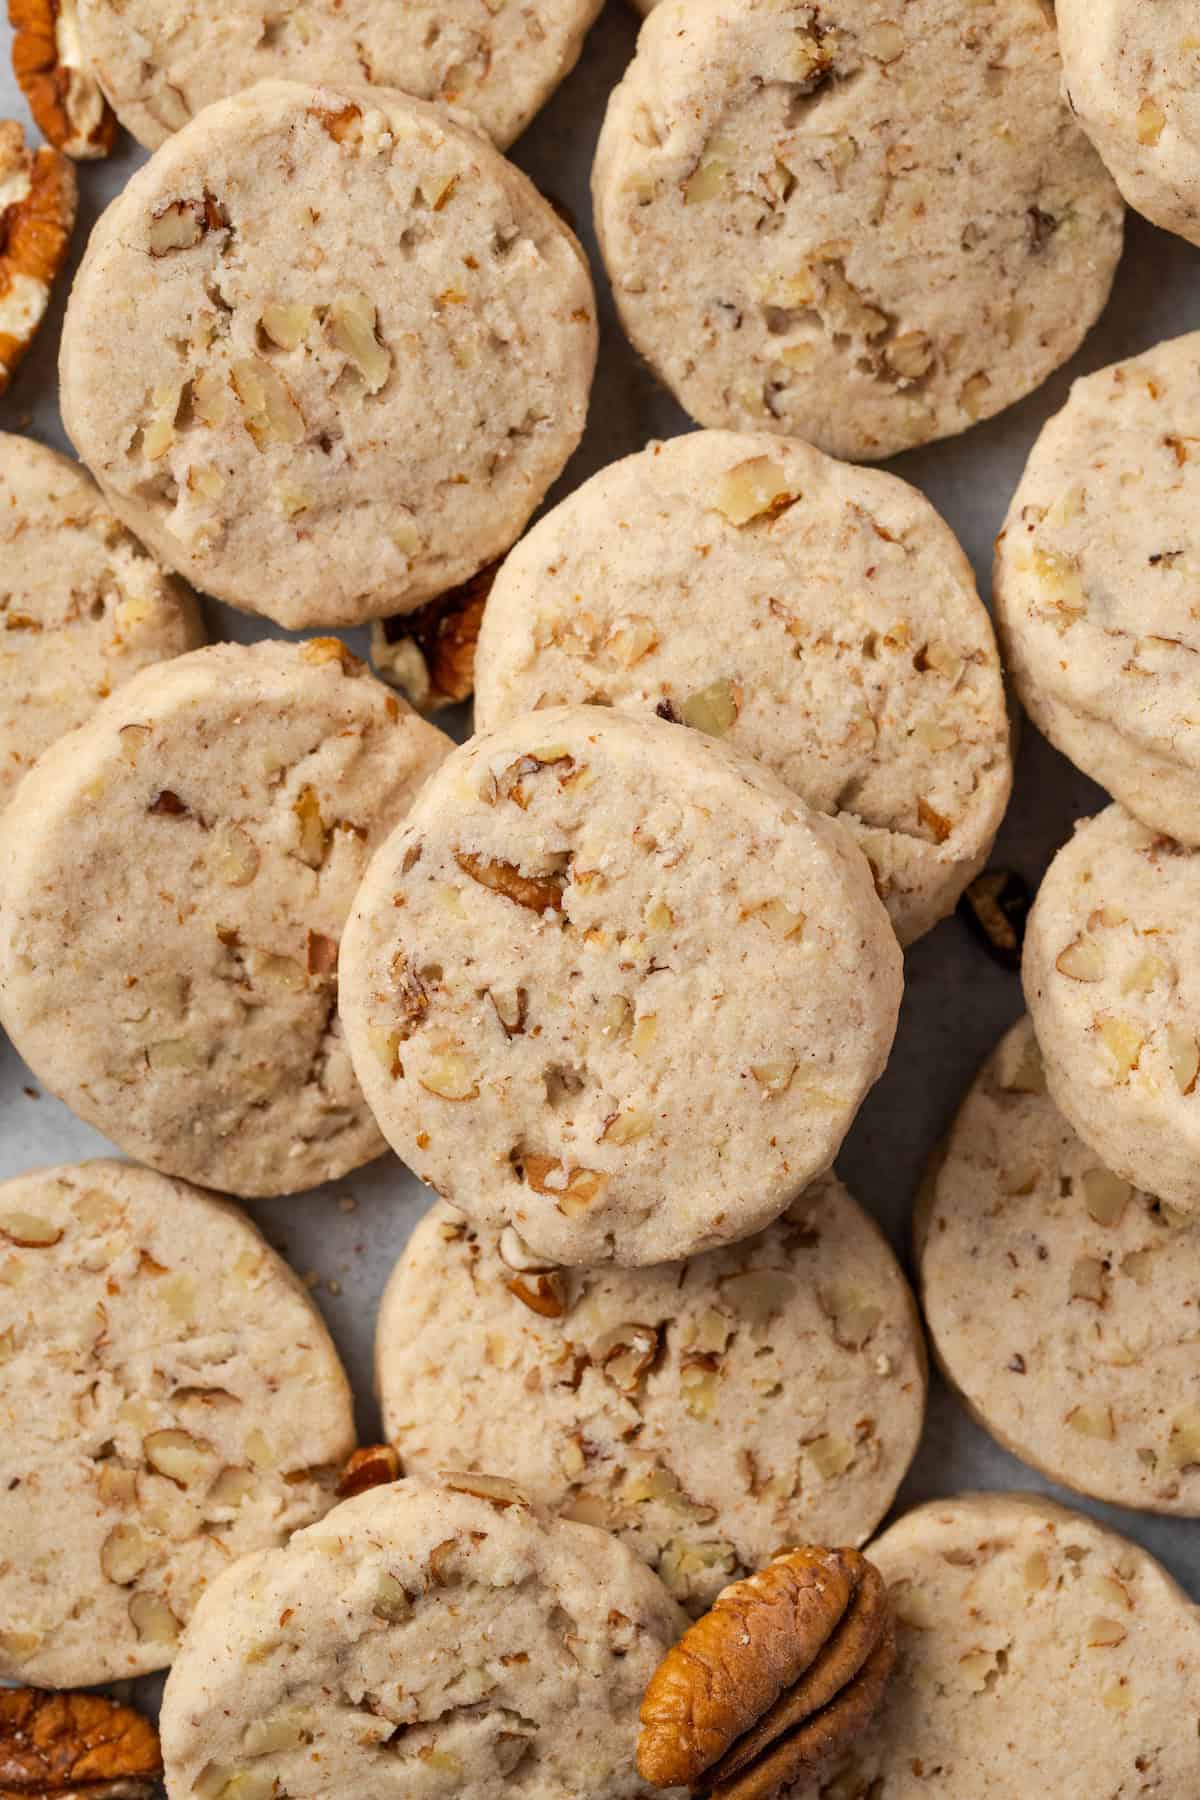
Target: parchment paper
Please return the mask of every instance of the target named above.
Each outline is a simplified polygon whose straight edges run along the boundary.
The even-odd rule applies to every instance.
[[[998,967],[955,916],[908,952],[906,997],[891,1066],[868,1100],[840,1156],[839,1171],[859,1200],[874,1213],[908,1266],[910,1206],[922,1168],[980,1060],[1023,1008],[1018,977]],[[888,466],[923,490],[955,529],[975,566],[983,595],[990,593],[991,545],[1036,434],[1047,417],[1064,403],[1071,378],[1200,325],[1200,252],[1130,215],[1126,251],[1110,307],[1076,359],[1034,396],[966,435],[896,459]],[[633,353],[619,330],[592,231],[587,179],[607,97],[633,52],[638,22],[622,0],[610,0],[586,45],[580,65],[511,153],[542,190],[565,206],[590,255],[600,303],[602,340],[588,433],[550,500],[560,498],[597,469],[647,442],[689,429],[689,421]],[[390,1156],[338,1185],[299,1197],[249,1207],[273,1243],[315,1283],[314,1291],[354,1382],[363,1442],[379,1434],[372,1378],[372,1337],[377,1299],[413,1225],[433,1196]],[[1200,1527],[1104,1506],[1056,1489],[989,1440],[935,1377],[924,1441],[897,1508],[963,1489],[1039,1489],[1103,1518],[1156,1553],[1200,1600]],[[1022,721],[1016,790],[992,864],[1018,870],[1034,886],[1076,819],[1097,809],[1104,797]],[[0,1178],[40,1165],[106,1153],[111,1146],[46,1094],[0,1035]],[[0,427],[68,449],[58,413],[56,359],[65,283],[37,346],[0,406]],[[74,248],[78,258],[91,224],[145,155],[126,137],[108,163],[80,165],[81,215]],[[209,607],[212,636],[249,640],[276,630],[222,606]],[[10,75],[6,45],[0,75],[0,117],[29,118]],[[457,737],[469,731],[469,708],[449,717]],[[365,656],[365,631],[342,634]]]

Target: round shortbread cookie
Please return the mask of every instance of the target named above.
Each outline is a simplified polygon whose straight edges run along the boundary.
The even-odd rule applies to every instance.
[[[765,763],[818,810],[839,816],[864,850],[900,941],[909,943],[948,913],[986,859],[1011,792],[1009,729],[995,637],[968,563],[951,531],[920,493],[888,474],[839,464],[801,443],[770,436],[700,431],[648,448],[605,469],[539,521],[503,563],[487,604],[475,662],[477,727],[485,730],[519,713],[563,702],[600,700],[626,711],[653,711],[697,725]]]
[[[417,788],[452,745],[365,671],[336,639],[218,645],[142,672],[41,758],[0,820],[0,1021],[45,1085],[130,1154],[168,1173],[247,1196],[290,1193],[345,1174],[385,1148],[358,1087],[337,1019],[337,959],[342,926],[371,851],[404,815]]]
[[[1141,825],[1116,804],[1078,826],[1074,837],[1059,851],[1044,878],[1027,926],[1023,963],[1024,991],[1043,1056],[1050,1093],[1067,1120],[1112,1171],[1150,1194],[1192,1213],[1200,1206],[1200,855]]]
[[[1200,643],[1194,593],[1200,570],[1200,462],[1194,459],[1195,420],[1200,402],[1200,333],[1192,333],[1077,381],[1063,410],[1045,426],[1031,454],[997,545],[993,599],[1007,663],[1023,705],[1050,740],[1139,818],[1189,843],[1199,843],[1200,722],[1195,707],[1195,665]]]
[[[483,1225],[513,1224],[535,1250],[561,1263],[647,1264],[681,1257],[748,1236],[773,1220],[832,1159],[891,1047],[902,984],[901,954],[861,853],[841,825],[810,810],[769,771],[702,734],[592,706],[530,714],[459,748],[427,784],[407,821],[375,856],[346,926],[341,1009],[354,1066],[384,1135],[425,1181]]]
[[[563,1515],[611,1529],[653,1568],[690,1613],[704,1612],[724,1585],[759,1569],[786,1543],[863,1544],[889,1509],[920,1438],[926,1386],[923,1338],[911,1291],[879,1230],[831,1175],[817,1182],[766,1232],[740,1245],[681,1263],[636,1270],[548,1270],[515,1236],[479,1232],[442,1204],[420,1223],[385,1291],[376,1330],[376,1372],[385,1432],[410,1474],[432,1474],[449,1462],[505,1475]]]
[[[182,0],[80,0],[80,26],[89,59],[123,125],[143,144],[154,150],[204,107],[262,79],[276,77],[369,83],[466,109],[501,148],[517,137],[577,62],[587,30],[599,9],[599,0],[539,0],[538,7],[506,7],[495,0],[452,0],[434,10],[393,0],[348,0],[314,9],[273,6],[266,0],[227,0],[217,9],[199,11]]]
[[[976,1079],[930,1170],[914,1224],[924,1310],[941,1366],[980,1423],[1009,1450],[1062,1484],[1116,1504],[1188,1516],[1200,1514],[1200,1408],[1190,1396],[1195,1374],[1196,1294],[1200,1284],[1200,1226],[1104,1169],[1050,1100],[1031,1022],[1025,1018],[1005,1036]]]
[[[869,1554],[887,1581],[897,1621],[898,1661],[884,1704],[845,1761],[819,1782],[789,1789],[790,1800],[870,1800],[1010,1800],[1020,1796],[1184,1796],[1200,1787],[1200,1752],[1193,1677],[1200,1653],[1200,1613],[1163,1567],[1140,1547],[1086,1517],[1037,1496],[981,1494],[934,1502],[909,1513],[877,1540]]]
[[[1200,23],[1193,0],[1057,0],[1056,12],[1066,88],[1072,108],[1130,205],[1155,223],[1200,245]]]
[[[93,233],[68,306],[61,356],[63,416],[76,446],[125,522],[164,559],[216,597],[289,626],[348,624],[414,609],[508,549],[575,447],[583,429],[596,346],[595,298],[580,246],[529,181],[476,134],[434,107],[387,90],[269,82],[208,108],[158,152],[108,208]]]
[[[1062,99],[1054,24],[1041,0],[996,0],[964,9],[960,0],[844,0],[834,9],[798,0],[665,0],[641,28],[636,56],[609,104],[592,176],[597,228],[625,330],[689,413],[704,425],[777,430],[857,460],[877,458],[966,429],[1029,393],[1074,352],[1107,299],[1121,248],[1123,210],[1117,190]]]
[[[302,1285],[238,1208],[160,1175],[110,1160],[32,1172],[0,1184],[0,1678],[67,1688],[141,1674],[167,1666],[201,1592],[239,1555],[283,1542],[333,1504],[337,1471],[355,1443],[351,1392],[329,1335]]]
[[[195,598],[124,530],[84,471],[67,459],[27,438],[0,433],[0,810],[5,805],[25,771],[52,742],[82,722],[103,699],[141,668],[194,648],[204,641],[203,623]]]
[[[383,1793],[418,1800],[455,1793],[477,1800],[629,1800],[647,1793],[634,1768],[638,1705],[649,1677],[686,1622],[658,1579],[612,1536],[591,1527],[552,1519],[509,1484],[478,1476],[446,1476],[441,1486],[406,1480],[351,1499],[282,1549],[241,1562],[204,1596],[168,1683],[160,1726],[171,1800],[203,1800],[215,1794],[379,1800]]]

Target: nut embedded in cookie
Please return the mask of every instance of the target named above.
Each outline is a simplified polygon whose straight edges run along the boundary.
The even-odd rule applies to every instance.
[[[65,262],[76,215],[77,189],[73,166],[56,150],[44,147],[34,152],[27,150],[19,123],[0,119],[0,396],[6,392],[15,368],[25,354],[47,310],[52,286]]]
[[[401,1478],[403,1471],[399,1456],[390,1445],[380,1444],[358,1448],[348,1460],[338,1481],[337,1492],[338,1499],[346,1499],[357,1495],[373,1487],[390,1484]]]
[[[416,710],[428,715],[468,699],[473,693],[475,654],[484,608],[501,563],[495,560],[462,583],[412,612],[374,622],[371,635],[371,661],[378,676],[401,691]]]
[[[686,1784],[716,1800],[766,1800],[850,1745],[876,1712],[896,1659],[895,1635],[886,1588],[878,1571],[857,1551],[806,1547],[783,1553],[757,1574],[731,1586],[670,1652],[651,1680],[642,1703],[637,1762],[642,1777],[659,1788]]]
[[[158,1735],[152,1724],[133,1708],[96,1694],[46,1692],[31,1688],[0,1689],[0,1791],[15,1796],[26,1794],[48,1800],[60,1795],[65,1800],[81,1789],[98,1800],[110,1795],[125,1800],[150,1800],[163,1771]]]
[[[8,13],[13,30],[12,61],[14,73],[38,126],[53,146],[75,159],[92,160],[109,155],[116,138],[116,119],[81,48],[76,0],[9,0]]]

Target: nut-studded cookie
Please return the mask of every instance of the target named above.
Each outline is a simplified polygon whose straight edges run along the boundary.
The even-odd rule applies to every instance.
[[[108,1160],[38,1171],[0,1184],[0,1677],[45,1686],[88,1685],[167,1666],[199,1596],[236,1556],[279,1543],[332,1506],[338,1467],[354,1443],[351,1393],[331,1340],[301,1284],[238,1208],[149,1171]]]
[[[14,372],[25,355],[46,314],[53,286],[66,262],[77,211],[77,180],[71,163],[57,150],[44,146],[34,151],[26,149],[22,128],[14,121],[0,119],[0,397],[6,392]]]
[[[476,656],[476,723],[484,730],[518,713],[558,703],[595,700],[692,724],[762,760],[817,808],[840,817],[863,847],[901,943],[911,941],[948,913],[984,861],[1004,812],[1011,785],[1008,724],[998,652],[969,565],[952,533],[921,495],[890,475],[836,463],[801,443],[767,435],[701,431],[654,445],[605,469],[539,521],[506,559],[489,595]]]
[[[475,133],[436,108],[387,89],[267,82],[203,111],[140,170],[95,228],[67,310],[61,359],[63,416],[76,446],[125,522],[166,561],[215,597],[290,626],[349,624],[413,609],[465,580],[510,546],[573,450],[583,428],[596,345],[595,304],[586,262],[572,234],[526,178]]]
[[[376,1372],[385,1430],[410,1473],[432,1473],[450,1461],[508,1476],[555,1509],[614,1531],[654,1569],[689,1612],[704,1611],[724,1584],[751,1573],[785,1543],[866,1540],[887,1511],[920,1439],[925,1390],[923,1339],[908,1285],[878,1230],[833,1176],[815,1182],[779,1222],[743,1244],[679,1263],[638,1270],[549,1268],[510,1231],[500,1235],[474,1229],[455,1211],[439,1204],[418,1226],[384,1294],[376,1335]]]
[[[528,715],[474,739],[449,757],[372,863],[346,928],[341,1008],[354,1065],[385,1136],[423,1179],[484,1226],[513,1225],[537,1253],[571,1264],[664,1262],[745,1237],[774,1220],[831,1161],[891,1045],[902,981],[900,951],[860,850],[838,822],[813,812],[772,773],[703,734],[598,707],[563,707]]]
[[[313,9],[271,7],[267,0],[226,0],[218,9],[198,10],[176,0],[81,0],[80,21],[88,52],[123,123],[144,145],[155,149],[203,107],[261,79],[321,77],[332,82],[368,82],[467,110],[501,148],[514,140],[577,61],[586,32],[599,9],[599,0],[542,0],[536,10],[481,0],[453,0],[434,11],[397,0],[350,0]]]
[[[956,0],[675,0],[657,7],[639,35],[637,54],[609,105],[592,176],[597,228],[625,330],[693,418],[703,425],[777,431],[865,461],[964,430],[1029,393],[1073,353],[1106,301],[1122,244],[1121,197],[1059,92],[1061,74],[1052,18],[1041,0],[1001,0],[965,7]]]
[[[20,778],[47,746],[80,723],[115,689],[143,667],[190,650],[203,642],[203,623],[194,597],[121,526],[86,473],[67,459],[26,438],[0,433],[0,809],[5,805]]]
[[[845,1760],[819,1781],[788,1789],[791,1800],[998,1800],[999,1795],[1188,1795],[1200,1786],[1200,1738],[1196,1730],[1193,1671],[1200,1653],[1200,1613],[1165,1570],[1140,1547],[1083,1516],[1040,1498],[988,1493],[934,1502],[909,1513],[875,1542],[869,1555],[886,1579],[897,1623],[898,1657],[895,1675],[875,1721]]]
[[[1190,1213],[1200,1212],[1200,854],[1152,831],[1115,805],[1081,824],[1050,865],[1031,913],[1024,947],[1023,978],[1026,999],[1043,1056],[1049,1091],[1060,1111],[1110,1171],[1156,1197]]]
[[[1200,1514],[1200,1408],[1191,1392],[1195,1373],[1195,1296],[1200,1283],[1200,1226],[1109,1171],[1075,1133],[1050,1099],[1031,1023],[1025,1018],[1007,1034],[979,1073],[928,1175],[914,1224],[924,1309],[940,1364],[975,1416],[1003,1445],[1059,1482],[1113,1503],[1188,1516]]]
[[[218,645],[142,671],[41,758],[0,820],[0,1016],[14,1043],[48,1087],[130,1154],[168,1173],[243,1195],[286,1194],[347,1173],[385,1148],[353,1074],[337,1018],[337,948],[349,906],[372,849],[403,816],[417,788],[451,745],[366,672],[336,639]]]
[[[204,1597],[169,1680],[161,1722],[168,1785],[174,1800],[287,1792],[295,1800],[378,1800],[383,1792],[424,1800],[451,1793],[491,1800],[519,1793],[531,1800],[632,1800],[646,1791],[634,1768],[638,1707],[644,1686],[686,1621],[655,1576],[608,1533],[551,1518],[510,1484],[484,1476],[447,1475],[439,1485],[409,1480],[350,1499],[284,1549],[243,1561]]]
[[[1045,426],[1031,454],[997,545],[993,596],[1007,663],[1024,706],[1052,741],[1140,819],[1191,844],[1199,843],[1200,721],[1196,718],[1194,667],[1200,644],[1193,597],[1200,564],[1200,469],[1193,432],[1200,399],[1200,333],[1192,333],[1078,380],[1064,409]]]
[[[1155,0],[1151,6],[1135,0],[1058,0],[1056,13],[1066,86],[1073,109],[1130,205],[1162,227],[1200,244],[1200,26],[1192,0]]]

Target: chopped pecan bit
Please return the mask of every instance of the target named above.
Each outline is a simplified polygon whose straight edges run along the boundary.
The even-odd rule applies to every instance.
[[[415,709],[428,714],[468,699],[473,693],[475,653],[485,605],[499,567],[498,560],[482,569],[469,580],[439,596],[413,612],[379,621],[372,631],[372,660],[377,674],[399,688]]]
[[[467,1494],[486,1501],[499,1511],[504,1511],[511,1507],[529,1508],[529,1496],[519,1487],[507,1479],[482,1473],[447,1471],[443,1470],[438,1473],[443,1486],[452,1491]]]
[[[336,112],[310,108],[311,116],[317,119],[325,131],[336,143],[354,142],[361,133],[361,109],[352,101]]]
[[[28,349],[47,310],[52,286],[65,263],[76,215],[77,191],[75,172],[69,161],[57,150],[43,147],[35,153],[26,149],[20,125],[0,119],[0,396],[6,391],[14,371]]]
[[[146,810],[154,816],[191,817],[190,810],[174,791],[164,789],[159,791]]]
[[[401,1462],[396,1450],[389,1445],[374,1445],[360,1448],[351,1455],[340,1476],[336,1491],[339,1499],[350,1498],[374,1487],[395,1482],[402,1477]]]
[[[970,928],[997,961],[1007,968],[1017,970],[1020,966],[1026,923],[1031,904],[1030,888],[1020,875],[1012,871],[989,870],[975,879],[966,890],[960,903],[962,916]]]
[[[517,904],[541,914],[562,909],[565,878],[562,873],[550,873],[539,876],[525,876],[514,864],[498,859],[487,860],[470,854],[457,852],[455,858],[458,865],[471,879]]]
[[[42,1800],[86,1794],[92,1800],[150,1800],[163,1770],[157,1731],[137,1710],[99,1695],[84,1693],[49,1693],[28,1688],[0,1689],[0,1793]]]
[[[166,203],[152,215],[148,230],[148,245],[151,256],[158,258],[195,247],[210,231],[228,229],[228,219],[223,207],[207,189],[199,199],[176,199]]]
[[[565,1291],[562,1276],[556,1271],[528,1272],[515,1274],[506,1284],[508,1291],[538,1316],[553,1319],[561,1318],[565,1311]]]
[[[12,63],[14,73],[38,126],[50,143],[74,159],[97,159],[108,155],[114,146],[117,122],[81,52],[75,0],[9,0],[9,19],[13,28]]]
[[[768,1800],[849,1747],[877,1709],[895,1660],[895,1637],[885,1586],[877,1570],[856,1551],[804,1548],[782,1554],[758,1574],[731,1586],[670,1652],[651,1680],[643,1700],[637,1762],[642,1776],[657,1787],[691,1784],[696,1791],[729,1800]]]
[[[527,1184],[537,1192],[557,1200],[561,1210],[573,1217],[600,1196],[607,1184],[607,1178],[602,1173],[578,1166],[567,1169],[560,1160],[545,1155],[525,1154],[520,1161],[520,1171]]]
[[[339,947],[336,941],[316,932],[309,930],[307,937],[307,972],[311,975],[323,976],[335,973],[337,969]]]

